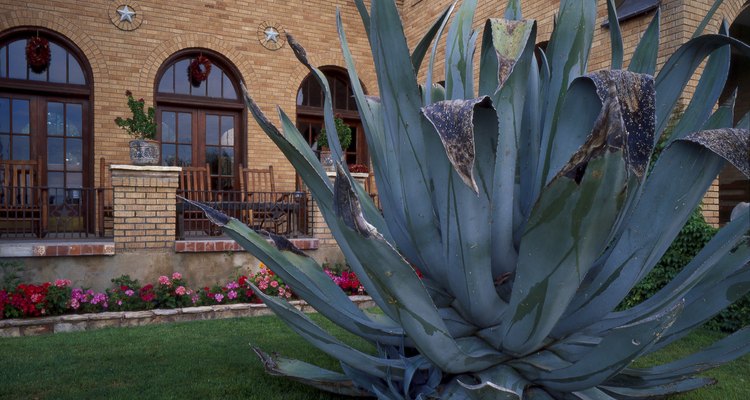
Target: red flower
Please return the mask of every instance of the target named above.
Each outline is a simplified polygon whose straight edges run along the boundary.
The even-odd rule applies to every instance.
[[[156,296],[154,292],[153,291],[153,286],[152,284],[148,284],[146,285],[140,289],[139,293],[140,297],[143,301],[149,302],[154,300]]]
[[[240,286],[244,286],[247,283],[248,279],[245,275],[239,277],[238,282]]]

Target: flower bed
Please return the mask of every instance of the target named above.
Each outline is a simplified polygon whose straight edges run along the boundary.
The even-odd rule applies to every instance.
[[[37,285],[24,283],[15,284],[12,288],[3,288],[0,292],[0,319],[36,317],[70,314],[137,311],[157,309],[171,309],[245,303],[261,303],[252,290],[251,283],[268,295],[278,296],[291,300],[295,298],[293,290],[262,263],[258,272],[250,276],[243,275],[231,280],[224,285],[207,286],[200,289],[191,288],[178,271],[169,276],[160,276],[156,282],[143,285],[137,280],[125,275],[112,279],[113,286],[102,292],[96,292],[90,289],[71,286],[71,280],[62,279]],[[348,294],[365,294],[355,274],[347,271],[336,273],[326,269],[326,273]]]

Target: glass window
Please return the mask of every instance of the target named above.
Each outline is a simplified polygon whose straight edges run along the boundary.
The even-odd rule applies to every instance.
[[[21,79],[42,82],[82,85],[86,85],[86,78],[80,63],[73,54],[59,43],[55,43],[54,39],[49,40],[50,54],[50,64],[44,71],[36,72],[27,67],[25,49],[28,42],[27,38],[13,39],[5,46],[0,47],[0,78]]]

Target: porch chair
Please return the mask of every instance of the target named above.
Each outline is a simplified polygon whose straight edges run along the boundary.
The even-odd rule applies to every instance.
[[[201,202],[213,202],[220,201],[220,197],[214,194],[212,190],[210,171],[210,167],[208,163],[203,166],[191,166],[183,167],[179,174],[179,187],[178,194],[190,200]],[[210,235],[217,235],[221,233],[220,229],[212,225],[201,210],[192,207],[188,209],[183,205],[178,202],[181,206],[182,212],[178,214],[178,237],[183,240],[185,230],[192,231],[202,231]]]
[[[277,234],[288,233],[289,228],[288,209],[291,199],[290,193],[282,193],[276,192],[273,165],[266,168],[245,168],[240,163],[238,170],[240,184],[241,200],[245,205],[241,220],[253,229],[262,229]]]
[[[35,160],[0,160],[0,222],[0,230],[14,234],[26,233],[27,229],[40,238],[46,236],[48,219],[47,190],[41,184],[44,165],[39,157]]]

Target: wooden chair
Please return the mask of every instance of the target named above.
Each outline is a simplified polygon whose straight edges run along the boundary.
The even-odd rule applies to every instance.
[[[221,200],[213,193],[211,184],[210,167],[208,163],[203,166],[191,166],[183,167],[179,175],[179,194],[184,197],[190,200],[202,202],[213,202]],[[191,207],[188,209],[182,208],[182,212],[178,214],[178,236],[183,240],[185,230],[192,231],[202,231],[210,235],[217,235],[221,233],[221,230],[213,225],[205,216],[203,212],[195,208]]]
[[[102,156],[99,161],[99,184],[96,191],[97,195],[98,236],[107,236],[106,233],[112,233],[114,225],[113,196],[113,192],[110,169],[111,163],[106,161]]]
[[[48,219],[47,190],[41,186],[44,165],[39,157],[37,160],[0,160],[0,218],[2,230],[15,233],[23,232],[26,225],[40,238],[46,235]]]
[[[289,226],[288,215],[284,208],[288,205],[291,199],[288,193],[278,193],[275,186],[273,166],[265,168],[244,168],[241,163],[238,168],[238,173],[240,185],[241,201],[247,205],[241,216],[242,221],[254,229],[260,229],[279,234],[287,232]]]

